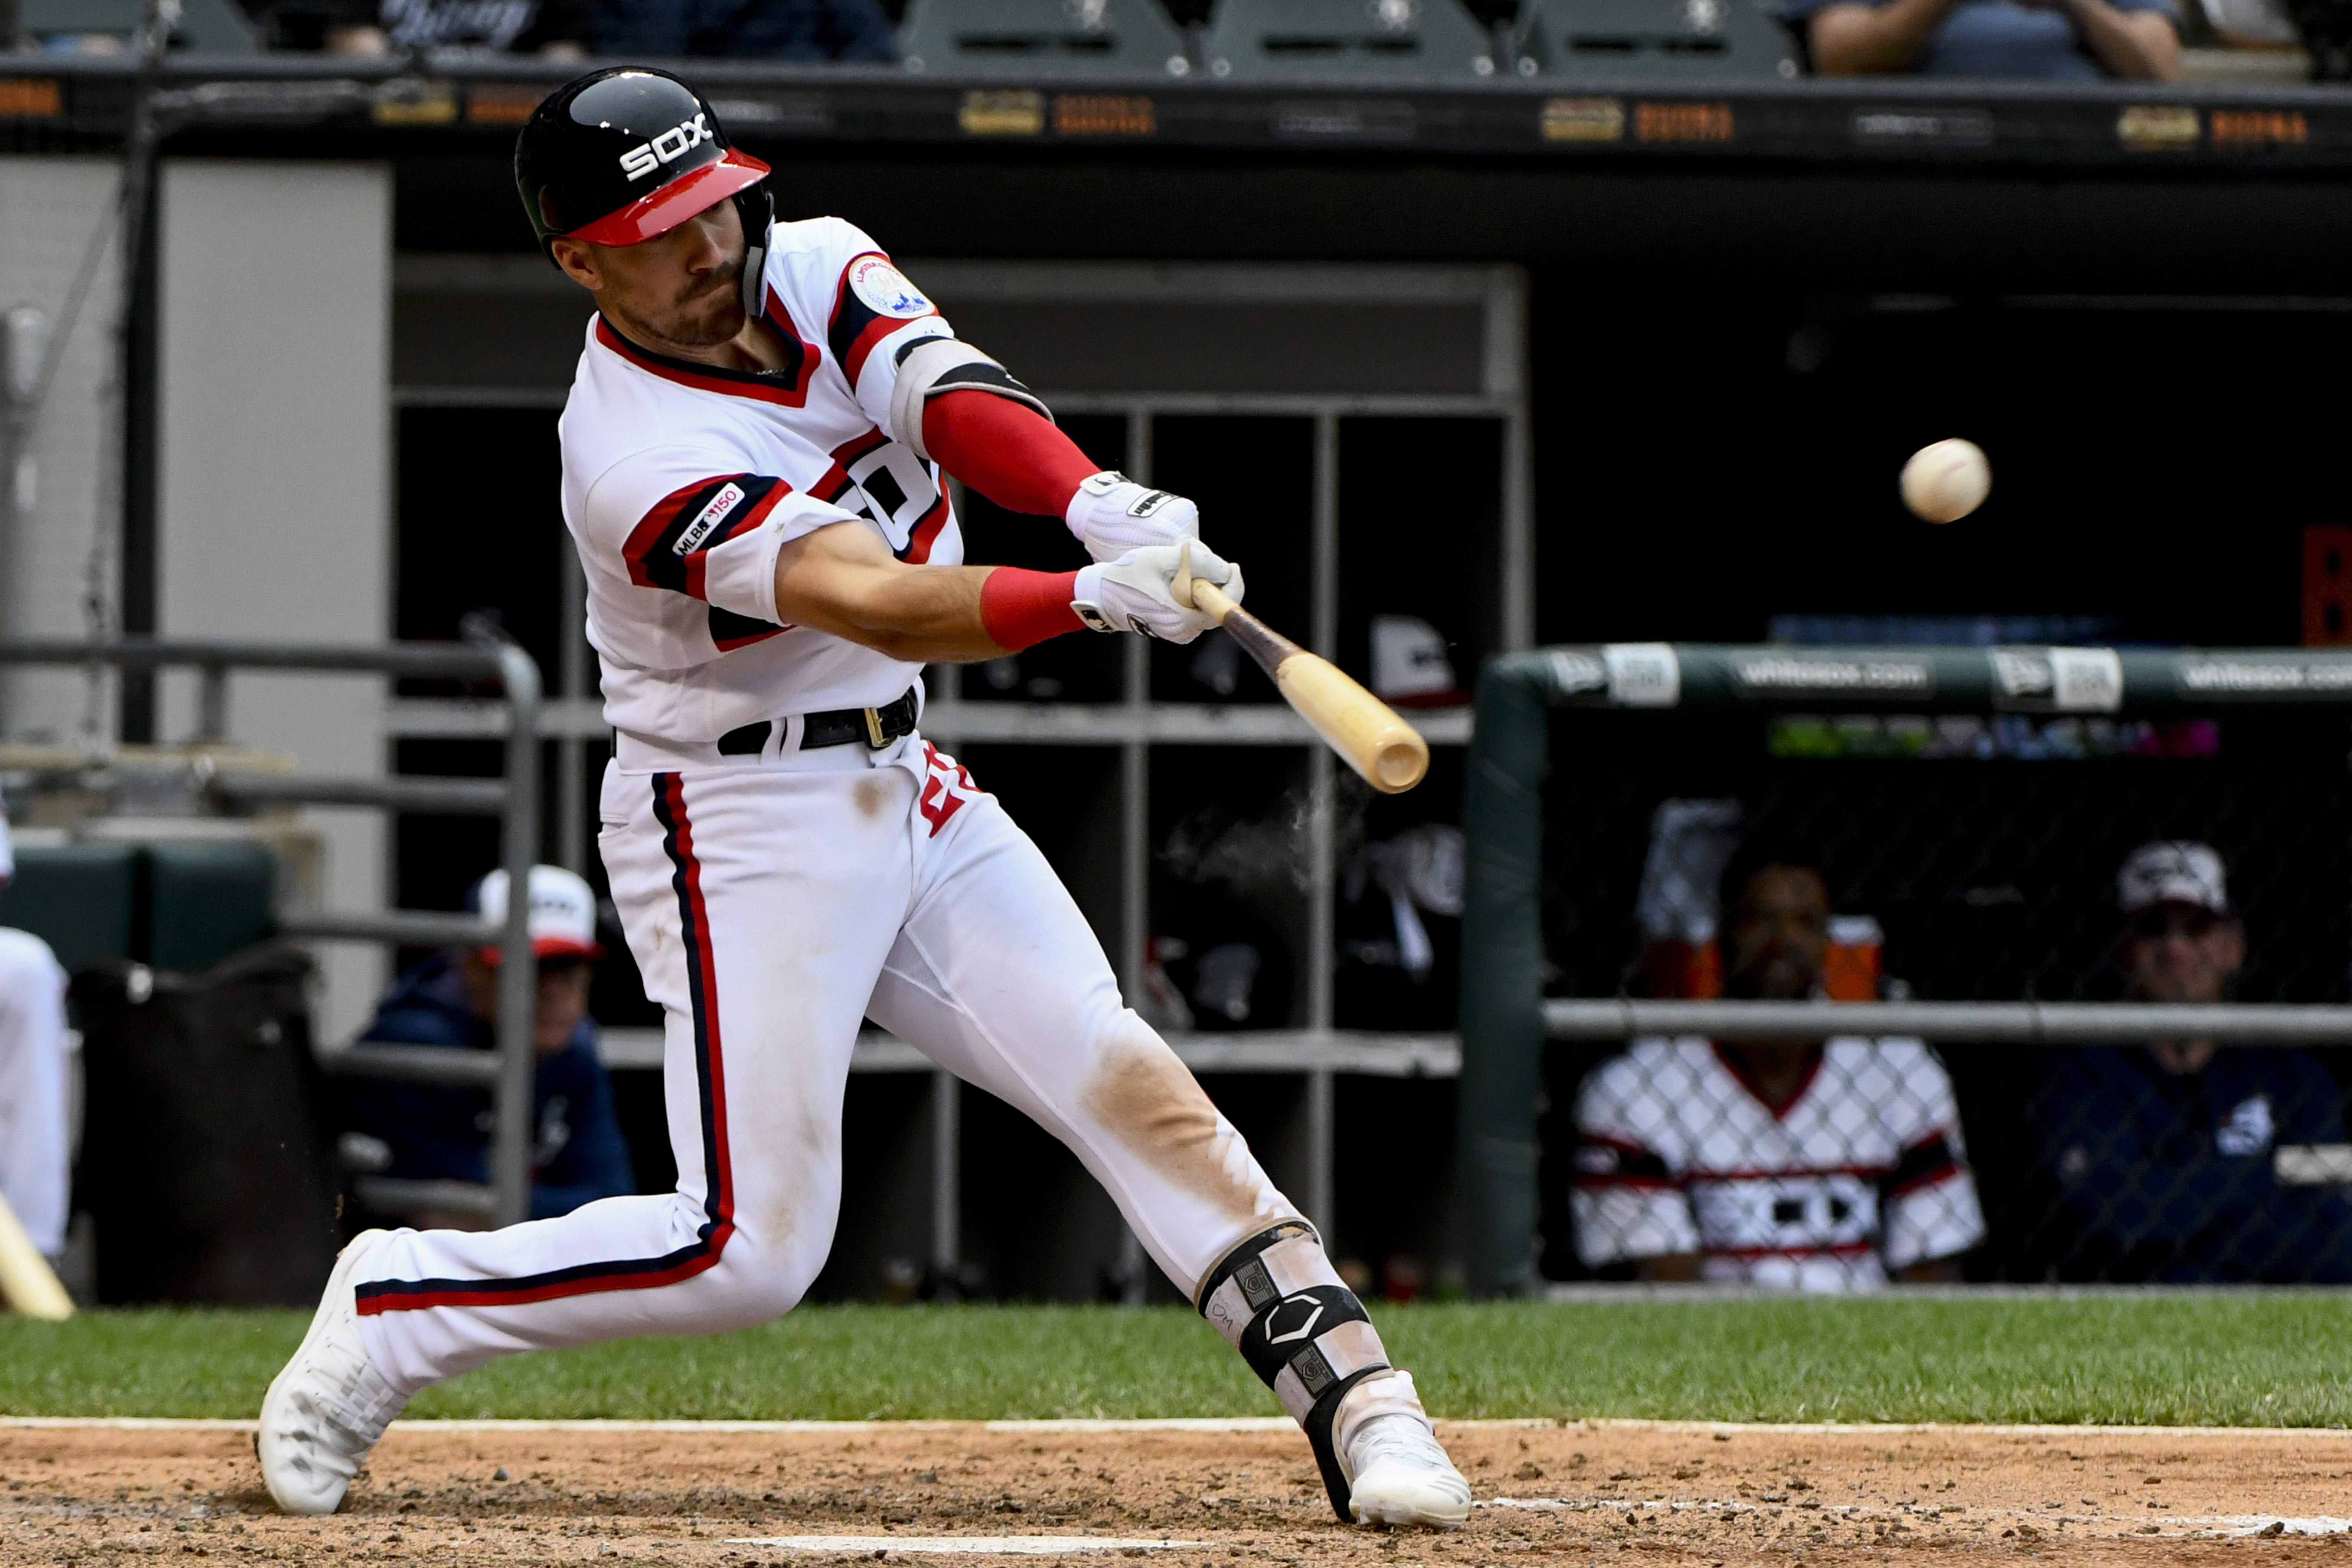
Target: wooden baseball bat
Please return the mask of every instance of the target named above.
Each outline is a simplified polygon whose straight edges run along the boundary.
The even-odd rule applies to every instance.
[[[1192,576],[1189,541],[1183,548],[1172,596],[1215,619],[1275,681],[1282,695],[1349,766],[1381,792],[1397,794],[1414,788],[1426,773],[1430,756],[1426,740],[1386,705],[1328,661],[1299,647],[1239,605],[1214,584]]]
[[[0,1293],[13,1311],[28,1317],[58,1321],[72,1317],[74,1309],[69,1297],[4,1197],[0,1197]]]

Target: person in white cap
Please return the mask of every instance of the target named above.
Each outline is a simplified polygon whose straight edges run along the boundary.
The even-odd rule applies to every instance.
[[[589,884],[572,872],[541,864],[530,875],[529,925],[540,972],[534,1030],[539,1060],[536,1082],[532,1218],[564,1215],[590,1201],[635,1191],[629,1153],[615,1117],[611,1084],[596,1054],[594,1028],[586,1012],[594,963],[604,956],[596,938],[596,904]],[[382,1174],[399,1178],[487,1182],[492,1111],[487,1089],[367,1081],[349,1094],[352,1130],[381,1141],[390,1155]],[[364,1038],[372,1041],[487,1050],[495,1046],[499,949],[494,946],[437,955],[403,975],[386,993]],[[502,869],[481,879],[468,896],[467,904],[494,922],[505,919],[509,879]],[[438,1214],[415,1218],[445,1228],[478,1228],[472,1218]]]
[[[2187,841],[2157,841],[2142,845],[2128,856],[2117,874],[2118,904],[2128,925],[2119,954],[2133,999],[2180,1003],[2218,1003],[2226,998],[2247,957],[2244,925],[2228,898],[2225,867],[2219,854],[2208,844]],[[2210,1061],[2217,1049],[2210,1040],[2157,1041],[2149,1049],[2167,1071],[2176,1074],[2195,1073]]]
[[[2326,1068],[2303,1050],[2219,1048],[2210,1039],[2185,1038],[2130,1046],[2052,1049],[2044,1053],[2041,1084],[2030,1108],[2045,1175],[2055,1188],[2054,1226],[2040,1241],[2058,1279],[2177,1283],[2352,1281],[2352,1207],[2336,1189],[2281,1186],[2273,1157],[2280,1145],[2339,1145],[2347,1141],[2338,1090]],[[2223,859],[2207,843],[2159,840],[2134,850],[2117,873],[2117,902],[2126,924],[2116,956],[2130,1000],[2209,1005],[2229,999],[2249,955],[2245,924],[2230,896]]]
[[[68,1215],[69,1171],[65,1000],[66,976],[47,944],[29,932],[0,926],[0,1192],[37,1249],[53,1260],[63,1249]],[[0,808],[0,893],[13,877],[15,865],[5,810]]]

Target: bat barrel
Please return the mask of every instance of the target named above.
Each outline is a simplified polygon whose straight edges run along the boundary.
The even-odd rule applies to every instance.
[[[1277,685],[1287,701],[1352,768],[1382,793],[1399,793],[1417,786],[1427,770],[1429,755],[1426,741],[1384,704],[1328,662],[1313,654],[1300,652],[1283,661],[1275,673]]]
[[[1430,757],[1426,741],[1389,707],[1330,664],[1276,632],[1212,583],[1189,577],[1189,571],[1179,581],[1175,596],[1215,618],[1273,678],[1285,698],[1353,769],[1383,793],[1401,793],[1416,786],[1426,774]]]

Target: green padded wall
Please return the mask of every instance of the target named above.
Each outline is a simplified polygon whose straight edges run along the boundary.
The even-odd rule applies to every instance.
[[[140,852],[131,845],[78,844],[59,847],[16,849],[16,874],[0,894],[0,925],[30,931],[47,941],[69,973],[95,963],[134,956]]]
[[[194,971],[208,968],[232,954],[268,938],[274,927],[275,859],[267,848],[255,842],[163,842],[145,846],[150,871],[149,924],[146,961],[158,969]]]
[[[253,842],[191,842],[141,845],[104,843],[17,849],[17,874],[0,894],[0,925],[27,930],[47,941],[69,973],[109,960],[132,959],[168,970],[198,971],[268,937],[274,930],[275,861],[268,848]]]

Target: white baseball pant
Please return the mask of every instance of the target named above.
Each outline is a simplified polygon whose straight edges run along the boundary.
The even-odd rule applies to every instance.
[[[39,1251],[54,1259],[63,1249],[68,1218],[70,1166],[65,1006],[66,976],[46,942],[22,930],[0,927],[0,1191]]]
[[[1152,1257],[1186,1292],[1236,1243],[1297,1213],[1167,1045],[1123,1003],[1097,940],[1038,850],[960,766],[912,735],[878,752],[855,746],[698,763],[668,772],[606,771],[601,842],[614,896],[651,998],[667,1009],[666,1095],[680,1182],[674,1194],[603,1199],[563,1217],[483,1233],[397,1230],[378,1249],[356,1294],[370,1358],[405,1394],[514,1350],[572,1345],[645,1333],[705,1333],[762,1322],[791,1309],[818,1273],[831,1247],[841,1186],[841,1112],[853,1041],[867,1016],[961,1077],[1019,1108],[1065,1142],[1109,1192]]]

